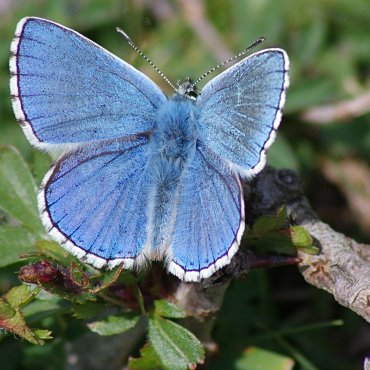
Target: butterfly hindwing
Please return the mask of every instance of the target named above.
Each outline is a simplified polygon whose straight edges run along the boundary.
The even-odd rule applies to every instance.
[[[172,239],[172,247],[169,267],[169,271],[186,281],[198,281],[211,275],[217,270],[229,263],[232,257],[238,249],[244,228],[244,209],[242,188],[238,177],[215,155],[203,146],[199,146],[193,161],[185,171],[181,186],[178,206]]]
[[[50,235],[75,255],[98,267],[107,264],[112,267],[123,261],[126,267],[132,267],[134,260],[140,252],[145,242],[147,217],[146,213],[148,194],[147,177],[145,171],[148,153],[148,140],[145,136],[129,140],[114,140],[107,143],[91,144],[78,149],[66,155],[56,162],[45,178],[42,189],[39,195],[39,205],[42,219],[45,226]]]
[[[111,139],[148,131],[152,128],[154,115],[158,106],[167,99],[157,86],[143,74],[125,62],[83,36],[72,30],[50,21],[38,18],[25,18],[19,22],[11,48],[10,70],[12,75],[10,84],[14,111],[27,137],[32,144],[47,150],[52,148],[52,144],[62,144]]]
[[[285,100],[285,92],[289,82],[288,73],[289,62],[285,51],[278,49],[267,49],[249,56],[227,70],[206,84],[196,103],[199,109],[199,121],[198,132],[200,140],[219,156],[230,164],[236,172],[243,176],[248,177],[257,173],[265,166],[265,152],[274,140],[277,128],[281,119],[281,110]]]

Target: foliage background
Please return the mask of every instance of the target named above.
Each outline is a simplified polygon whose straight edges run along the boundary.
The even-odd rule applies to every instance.
[[[306,0],[222,1],[118,0],[41,0],[23,1],[1,0],[0,5],[0,30],[2,37],[0,48],[0,144],[11,144],[16,146],[31,165],[35,165],[35,154],[15,121],[11,108],[8,85],[9,78],[8,69],[9,46],[18,20],[24,16],[37,16],[50,19],[77,30],[143,71],[169,93],[170,89],[151,68],[126,45],[115,31],[117,25],[123,28],[173,82],[188,76],[195,78],[228,56],[241,50],[263,34],[267,39],[263,47],[277,46],[286,49],[291,59],[291,86],[289,90],[284,117],[278,137],[269,154],[269,161],[273,166],[294,168],[298,171],[313,207],[324,221],[359,241],[370,242],[370,116],[368,112],[370,105],[370,5],[368,0]],[[296,369],[349,370],[361,368],[362,359],[370,350],[370,329],[365,322],[347,309],[342,308],[327,294],[305,284],[294,267],[251,273],[244,280],[235,282],[228,291],[214,331],[220,350],[209,366],[213,369],[236,369],[243,350],[252,344],[298,359],[299,355],[308,361],[297,364]],[[72,322],[70,316],[61,315],[44,324],[57,327],[57,338],[40,350],[10,336],[2,336],[0,344],[0,368],[5,369],[58,369],[64,366],[63,340],[72,340],[83,327]],[[4,293],[17,282],[16,275],[17,265],[0,270],[0,292]],[[344,320],[341,327],[329,326],[321,330],[303,329],[303,326],[338,319]],[[279,336],[285,328],[302,328],[301,333]]]

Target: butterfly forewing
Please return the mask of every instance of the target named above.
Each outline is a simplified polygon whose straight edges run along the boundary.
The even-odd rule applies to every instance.
[[[248,177],[259,172],[265,164],[265,152],[274,140],[276,131],[281,119],[281,110],[285,100],[285,92],[288,85],[288,57],[282,49],[268,49],[251,55],[227,70],[206,84],[197,102],[199,110],[199,124],[198,129],[200,140],[221,158],[229,163],[238,174]]]
[[[11,90],[14,111],[23,128],[26,135],[32,144],[48,149],[48,144],[61,144],[86,142],[116,138],[147,131],[151,129],[154,123],[154,116],[158,106],[167,99],[153,82],[140,72],[91,41],[74,31],[52,22],[37,18],[25,18],[19,22],[11,48],[12,56],[10,63],[11,75]]]

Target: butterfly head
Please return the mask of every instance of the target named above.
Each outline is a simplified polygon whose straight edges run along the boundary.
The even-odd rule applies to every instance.
[[[179,96],[186,97],[194,101],[196,100],[199,94],[197,89],[196,88],[196,87],[190,78],[186,78],[184,82],[180,81],[178,81],[176,85],[177,85],[176,92]]]

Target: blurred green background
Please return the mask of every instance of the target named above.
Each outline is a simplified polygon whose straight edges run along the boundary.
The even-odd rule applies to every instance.
[[[261,36],[267,37],[262,47],[280,47],[286,49],[291,61],[291,85],[288,93],[285,112],[277,140],[269,152],[268,160],[272,166],[293,168],[300,174],[304,188],[314,208],[323,220],[336,229],[362,242],[370,242],[370,97],[370,0],[262,0],[201,1],[171,0],[74,0],[30,1],[0,0],[0,30],[2,37],[0,45],[0,144],[14,144],[28,160],[32,160],[34,153],[16,122],[11,108],[8,85],[9,77],[8,68],[9,46],[18,20],[25,16],[44,17],[75,29],[141,70],[161,86],[165,92],[172,93],[170,89],[154,70],[129,47],[115,30],[116,25],[122,27],[173,83],[188,76],[195,79],[219,62],[240,51]],[[245,280],[234,283],[229,290],[214,333],[220,347],[220,353],[211,364],[212,369],[237,369],[237,358],[248,345],[255,344],[289,356],[297,353],[309,362],[299,363],[295,369],[345,370],[360,369],[363,356],[370,352],[370,330],[366,323],[348,310],[342,308],[327,294],[306,285],[293,267],[275,270],[251,273]],[[258,338],[267,332],[334,319],[344,319],[344,326],[308,331],[278,340],[272,335],[269,339]],[[8,345],[7,351],[19,351],[18,363],[9,369],[54,369],[47,361],[53,350],[36,352],[40,361],[28,368],[26,358],[34,353],[26,344]],[[1,291],[6,291],[8,287],[6,278],[0,285]],[[0,350],[0,366],[5,352]],[[15,275],[10,270],[2,275]]]

